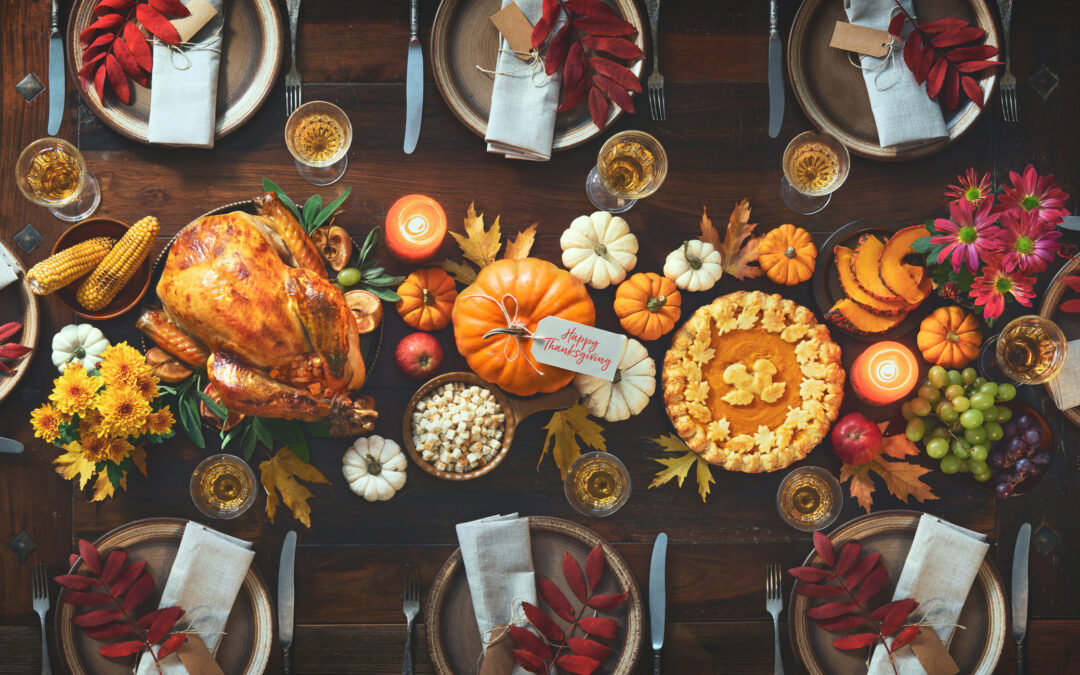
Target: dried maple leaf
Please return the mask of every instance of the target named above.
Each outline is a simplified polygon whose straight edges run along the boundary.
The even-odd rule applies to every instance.
[[[561,472],[561,476],[565,479],[566,473],[570,465],[581,453],[578,438],[587,446],[595,450],[606,451],[606,445],[603,435],[603,427],[589,418],[588,408],[579,403],[567,409],[556,411],[549,422],[543,428],[547,431],[537,468],[550,448],[554,459]]]
[[[478,272],[470,265],[449,260],[445,260],[435,264],[448,273],[456,282],[468,285],[475,281]]]
[[[649,439],[654,443],[661,447],[665,452],[674,453],[678,456],[670,457],[654,458],[655,461],[666,467],[655,474],[654,478],[648,487],[649,489],[663,485],[669,482],[673,479],[677,479],[677,484],[680,488],[688,476],[691,468],[696,466],[695,475],[699,493],[704,503],[710,491],[710,484],[715,483],[710,466],[702,457],[687,447],[683,441],[673,434]]]
[[[79,478],[79,486],[82,490],[95,472],[95,464],[86,459],[77,444],[71,443],[62,447],[67,451],[56,458],[53,462],[56,467],[56,472],[67,480],[73,480],[75,476]]]
[[[515,238],[507,243],[503,257],[506,259],[523,259],[528,257],[535,240],[538,223],[534,223],[527,228],[519,232]]]
[[[878,474],[883,480],[889,492],[906,503],[911,497],[921,502],[938,499],[929,486],[920,479],[932,469],[903,461],[891,461],[884,459],[884,455],[899,458],[918,454],[918,449],[901,434],[883,438],[883,454],[875,457],[870,461],[859,465],[841,464],[840,482],[851,481],[849,489],[851,494],[866,512],[870,512],[873,502],[872,492],[876,489],[870,472]]]
[[[465,228],[465,235],[454,232],[450,232],[458,244],[466,259],[482,268],[495,260],[501,246],[501,235],[498,215],[489,229],[485,230],[483,214],[477,215],[474,207],[474,203],[470,203],[464,222]]]
[[[711,244],[720,251],[722,259],[721,263],[724,271],[740,280],[755,278],[762,276],[762,270],[758,267],[750,265],[758,260],[762,237],[749,238],[757,224],[749,223],[751,208],[746,198],[736,204],[729,218],[729,222],[722,241],[704,206],[701,224],[701,240]]]
[[[314,495],[297,479],[313,483],[329,484],[330,482],[317,468],[300,460],[287,448],[282,448],[270,459],[260,463],[261,482],[267,493],[266,512],[272,523],[279,500],[275,490],[281,494],[281,501],[292,510],[295,518],[310,529],[310,507],[307,500]]]

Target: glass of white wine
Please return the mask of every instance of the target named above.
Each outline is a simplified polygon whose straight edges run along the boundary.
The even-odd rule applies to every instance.
[[[311,101],[300,106],[288,118],[285,129],[286,146],[294,158],[298,172],[304,180],[314,185],[323,186],[333,184],[343,176],[347,167],[347,153],[352,143],[352,127],[347,115],[339,107],[324,101]]]
[[[583,454],[571,464],[564,481],[564,491],[571,506],[581,514],[596,517],[610,516],[620,509],[628,500],[631,492],[631,482],[629,473],[624,464],[612,454],[598,451]]]
[[[821,212],[829,203],[833,192],[842,186],[848,175],[850,164],[850,156],[846,147],[832,136],[815,131],[806,131],[794,137],[785,150],[782,163],[784,175],[781,181],[781,196],[788,208],[797,213],[807,215]]]
[[[83,157],[76,147],[63,139],[49,137],[36,140],[26,147],[19,156],[16,166],[16,180],[21,191],[31,202],[46,207],[58,219],[69,222],[81,221],[89,217],[98,207],[101,197],[100,188],[96,179],[87,171]]]
[[[782,519],[791,526],[802,531],[810,532],[824,529],[833,523],[840,513],[843,503],[843,494],[839,481],[829,472],[817,466],[805,466],[791,471],[782,481],[777,493],[777,509]]]
[[[1010,321],[1002,330],[1000,334],[987,340],[983,347],[981,358],[986,359],[992,354],[993,362],[987,365],[983,372],[997,368],[1010,380],[1019,384],[1041,384],[1053,379],[1061,370],[1067,354],[1067,341],[1063,332],[1055,323],[1039,315],[1024,315]]]
[[[207,458],[198,465],[192,476],[190,484],[190,492],[194,503],[201,513],[209,517],[219,519],[233,519],[245,513],[256,502],[258,495],[254,473],[246,462],[240,458],[229,454],[218,454]]]
[[[666,177],[668,164],[666,152],[656,138],[644,132],[631,130],[617,133],[607,140],[599,152],[596,165],[590,172],[586,181],[586,190],[591,202],[597,209],[619,214],[628,210],[640,199],[647,197],[658,190]]]

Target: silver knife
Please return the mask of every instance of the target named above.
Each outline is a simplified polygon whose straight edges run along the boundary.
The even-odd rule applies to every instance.
[[[418,0],[410,0],[410,40],[408,52],[406,90],[406,122],[404,142],[404,152],[409,155],[415,150],[418,140],[422,118],[424,85],[423,80],[423,58],[419,35]]]
[[[289,531],[285,537],[280,559],[278,578],[278,616],[279,642],[283,651],[283,673],[287,675],[291,674],[291,652],[294,630],[295,588],[295,555],[297,536],[296,531]]]
[[[1026,635],[1029,594],[1029,554],[1031,527],[1030,523],[1024,523],[1019,530],[1014,551],[1012,573],[1012,631],[1016,646],[1017,673],[1023,675],[1026,670],[1024,652],[1024,642]]]
[[[6,437],[0,437],[0,453],[9,453],[14,454],[23,453],[24,447],[22,443]]]
[[[64,110],[65,86],[64,59],[64,52],[63,39],[58,28],[59,14],[58,0],[52,0],[51,7],[51,26],[48,70],[49,90],[49,111],[47,131],[50,136],[55,136],[60,128]]]
[[[777,0],[770,0],[770,20],[768,66],[769,98],[770,102],[769,135],[772,139],[778,137],[782,125],[784,114],[784,89],[781,40],[777,28]]]
[[[656,539],[652,553],[649,582],[649,601],[651,638],[654,654],[653,671],[654,675],[660,675],[660,653],[664,640],[666,601],[665,579],[666,563],[667,537],[666,533],[660,533]]]

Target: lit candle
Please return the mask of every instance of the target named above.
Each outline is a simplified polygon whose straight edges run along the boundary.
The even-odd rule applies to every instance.
[[[439,203],[427,196],[416,194],[403,196],[394,203],[387,214],[385,232],[387,246],[396,257],[407,262],[420,262],[432,256],[440,246],[446,234],[447,224],[445,213]]]
[[[893,403],[907,396],[914,388],[917,382],[919,366],[912,351],[900,343],[889,341],[878,343],[868,348],[858,356],[852,368],[851,375],[852,385],[858,397],[870,404],[880,405]]]

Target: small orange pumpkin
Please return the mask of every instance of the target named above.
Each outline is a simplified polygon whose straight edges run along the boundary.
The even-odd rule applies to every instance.
[[[809,233],[803,229],[790,224],[784,224],[766,234],[760,246],[759,264],[773,282],[788,285],[795,285],[811,278],[816,262],[817,250]]]
[[[590,326],[595,323],[595,308],[584,284],[569,273],[546,261],[534,258],[498,260],[484,267],[473,282],[460,293],[453,307],[452,320],[457,348],[475,373],[510,393],[522,396],[555,391],[569,384],[574,376],[574,372],[535,362],[532,356],[533,335],[541,318],[554,316]]]
[[[973,361],[977,357],[983,337],[975,317],[956,305],[937,309],[922,321],[917,337],[917,345],[924,358],[930,363],[948,368],[961,368]]]
[[[411,272],[396,291],[401,298],[396,304],[397,311],[407,325],[422,331],[440,330],[449,324],[457,292],[455,282],[444,270],[432,267]]]
[[[681,315],[681,295],[672,280],[654,273],[636,273],[618,286],[613,306],[615,313],[624,329],[629,334],[647,341],[654,340],[671,331]]]

